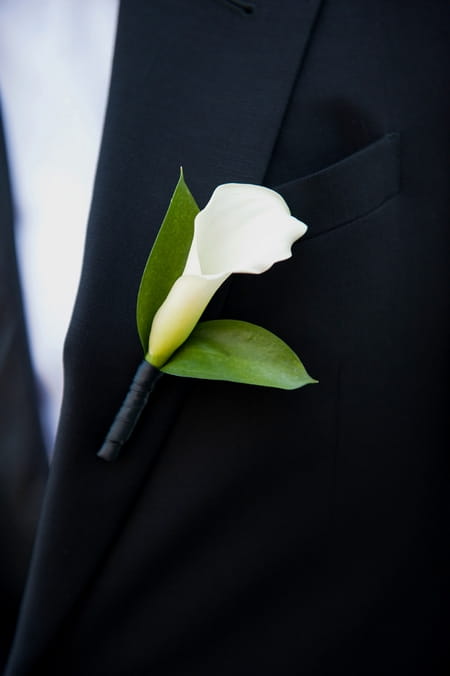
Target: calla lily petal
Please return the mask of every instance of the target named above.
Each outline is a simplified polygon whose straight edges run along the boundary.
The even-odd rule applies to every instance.
[[[194,237],[184,274],[212,274],[249,273],[258,274],[264,272],[275,263],[290,257],[292,244],[306,232],[306,225],[292,216],[284,199],[277,192],[265,187],[246,184],[225,184],[217,187],[207,205],[195,218]]]
[[[156,313],[153,321],[150,335],[148,361],[158,368],[162,366],[179,346],[186,340],[194,328],[212,297],[228,275],[210,278],[190,275],[182,275],[174,284],[165,301]]]

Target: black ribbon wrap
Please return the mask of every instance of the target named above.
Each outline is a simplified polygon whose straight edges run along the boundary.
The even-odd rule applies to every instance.
[[[141,414],[147,403],[149,396],[158,380],[162,375],[161,371],[144,360],[139,366],[133,379],[128,392],[106,436],[102,446],[97,455],[104,460],[109,462],[115,460],[119,454],[123,446],[130,437],[139,419]]]

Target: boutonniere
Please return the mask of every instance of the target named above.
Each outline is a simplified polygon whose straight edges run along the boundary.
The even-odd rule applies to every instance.
[[[124,443],[128,440],[155,384],[162,374],[195,378],[221,380],[286,389],[295,389],[316,381],[309,376],[298,356],[278,337],[264,328],[242,321],[226,319],[199,321],[211,298],[230,275],[237,273],[262,274],[275,263],[292,257],[291,246],[307,231],[307,226],[291,215],[288,206],[278,193],[262,186],[230,183],[218,186],[204,209],[200,211],[181,173],[167,212],[144,269],[137,300],[137,326],[145,357],[138,369],[125,399],[97,455],[107,461],[115,459]]]

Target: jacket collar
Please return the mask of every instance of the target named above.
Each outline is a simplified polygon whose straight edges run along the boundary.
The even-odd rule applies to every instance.
[[[82,277],[65,351],[66,389],[57,444],[50,481],[12,659],[13,669],[28,659],[39,662],[59,628],[95,578],[126,523],[180,407],[186,385],[178,379],[163,381],[120,460],[109,466],[95,455],[142,356],[136,331],[134,314],[138,284],[147,256],[166,209],[181,163],[192,192],[202,206],[217,184],[230,181],[262,183],[320,0],[269,0],[253,2],[173,0],[169,3],[138,0],[123,3],[120,13],[111,89],[88,231]]]

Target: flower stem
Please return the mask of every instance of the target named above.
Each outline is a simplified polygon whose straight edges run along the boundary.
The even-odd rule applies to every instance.
[[[109,462],[115,460],[118,456],[123,446],[130,437],[148,400],[149,396],[153,389],[157,381],[163,374],[158,368],[143,360],[139,366],[133,379],[128,392],[106,436],[102,446],[97,455],[104,460]]]

